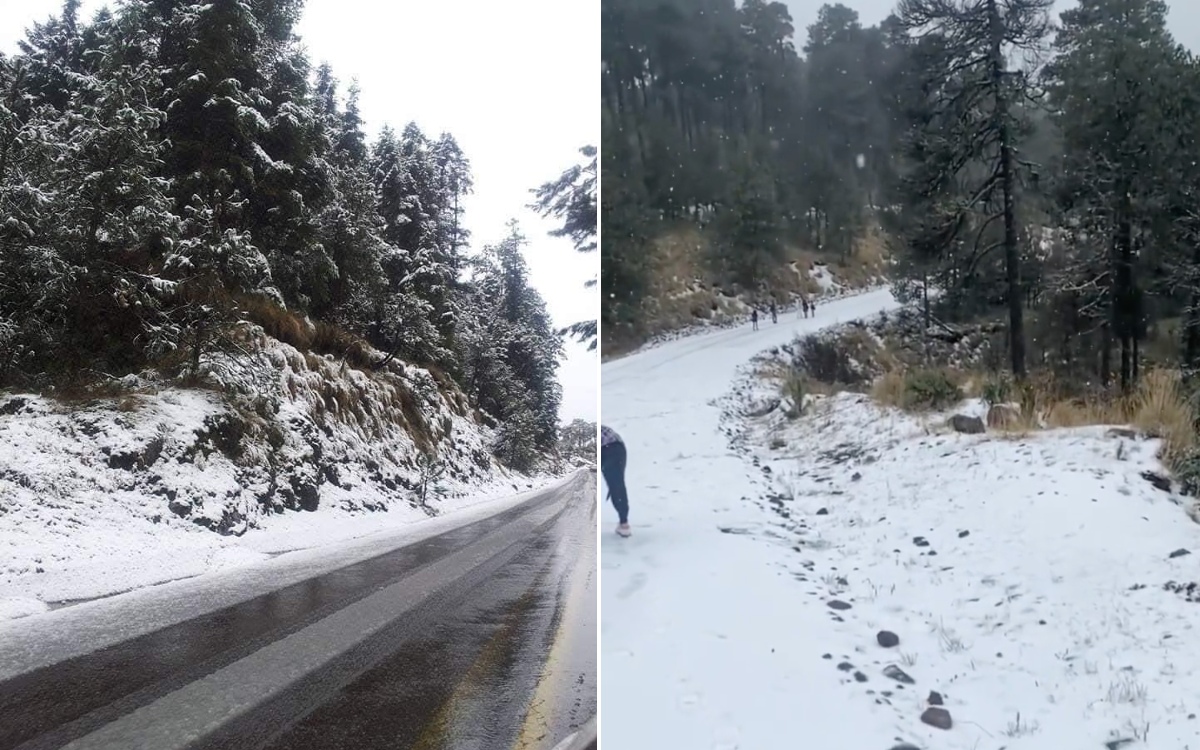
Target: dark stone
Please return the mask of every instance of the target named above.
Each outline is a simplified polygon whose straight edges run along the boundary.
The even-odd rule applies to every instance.
[[[833,609],[842,611],[850,609],[852,607],[849,603],[839,600],[834,599],[827,602],[828,606]]]
[[[1155,488],[1168,493],[1171,491],[1171,484],[1169,478],[1155,472],[1149,471],[1141,472],[1141,477],[1151,483]]]
[[[859,472],[854,472],[852,476],[851,475],[851,480],[856,482],[862,479],[862,474]]]
[[[883,671],[884,676],[888,677],[901,683],[911,685],[915,684],[915,680],[896,665],[888,665]]]
[[[192,510],[192,506],[190,502],[176,500],[174,496],[174,490],[167,490],[169,497],[168,507],[171,512],[182,518],[187,518],[190,514]]]
[[[828,515],[828,511],[829,512],[827,508],[820,508],[816,513],[816,515]]]
[[[922,750],[919,747],[908,743],[902,743],[892,747],[888,750]]]
[[[940,729],[947,730],[952,727],[952,720],[949,711],[944,708],[938,707],[929,707],[921,715],[920,720],[924,723]]]
[[[12,397],[4,403],[0,405],[0,416],[5,416],[14,415],[22,411],[28,403],[28,399],[23,397]]]
[[[1170,559],[1181,557],[1190,554],[1190,551],[1184,548],[1180,548],[1170,553],[1169,557]]]
[[[964,530],[959,532],[958,537],[960,538],[964,538],[968,536],[970,532],[966,530]]]
[[[854,679],[860,683],[864,683],[868,681],[867,676],[860,671],[856,671],[854,674]]]
[[[916,536],[918,537],[914,537],[913,542],[917,547],[927,547],[931,545],[928,540],[921,536]]]
[[[290,479],[291,488],[302,510],[313,512],[318,509],[320,496],[319,487],[316,482],[301,479],[294,476]]]
[[[125,471],[131,471],[140,464],[140,456],[135,452],[121,452],[109,455],[107,462],[109,467],[115,469]]]
[[[980,434],[986,432],[986,428],[982,418],[956,414],[949,419],[948,423],[951,428],[957,432],[965,434]]]
[[[936,691],[931,691],[927,700],[930,705],[936,706],[940,706],[944,705],[943,696]]]
[[[897,646],[900,640],[896,634],[890,631],[882,630],[877,635],[877,641],[879,645],[885,648],[891,648]]]
[[[1111,740],[1105,743],[1106,750],[1117,750],[1127,745],[1133,744],[1135,740],[1130,738],[1121,738],[1119,739]]]
[[[826,653],[822,655],[822,658],[826,660],[830,660],[832,659],[832,655],[830,653]]]
[[[843,661],[836,666],[841,671],[850,671],[854,669],[853,665],[849,662]]]

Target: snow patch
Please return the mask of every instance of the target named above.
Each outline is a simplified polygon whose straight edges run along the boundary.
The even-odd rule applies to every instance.
[[[397,362],[377,374],[357,370],[331,357],[306,354],[249,330],[241,343],[251,353],[236,360],[219,355],[206,359],[203,367],[212,389],[183,389],[132,376],[125,385],[139,390],[128,395],[68,405],[34,394],[0,395],[0,595],[53,603],[84,600],[252,563],[281,548],[298,549],[362,535],[389,522],[409,523],[546,483],[559,469],[528,477],[501,467],[490,454],[495,431],[479,422],[453,384],[440,384],[429,371]],[[433,452],[446,468],[421,500],[423,450]],[[261,541],[275,533],[287,544]]]

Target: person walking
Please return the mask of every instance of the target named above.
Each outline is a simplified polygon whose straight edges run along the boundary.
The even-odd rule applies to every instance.
[[[809,318],[809,303],[807,298],[802,298],[801,302],[803,313],[805,318]]]
[[[630,537],[631,531],[628,521],[629,504],[625,481],[625,473],[627,457],[626,447],[622,439],[616,431],[602,424],[600,430],[601,454],[601,471],[608,490],[608,496],[618,514],[619,522],[616,533],[623,537]]]
[[[754,307],[751,312],[752,330],[758,331],[758,311],[756,307]]]
[[[770,313],[773,324],[777,324],[778,322],[777,309],[775,301],[773,297],[770,303]]]

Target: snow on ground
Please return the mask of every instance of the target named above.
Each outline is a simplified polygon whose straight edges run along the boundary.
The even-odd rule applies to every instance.
[[[1156,442],[1115,436],[1098,427],[1017,437],[947,434],[936,419],[921,420],[880,409],[860,396],[842,395],[818,402],[794,422],[778,412],[754,419],[731,413],[761,402],[763,384],[750,381],[746,364],[756,353],[817,327],[895,306],[885,291],[823,306],[818,319],[726,332],[644,352],[603,367],[604,421],[622,433],[629,446],[632,539],[605,533],[602,542],[603,733],[608,743],[630,750],[670,747],[770,750],[795,747],[878,748],[1053,750],[1115,747],[1200,748],[1200,657],[1190,648],[1199,605],[1163,585],[1196,581],[1195,553],[1200,553],[1200,532],[1174,498],[1140,476],[1156,467]],[[954,723],[948,731],[921,723],[935,690]],[[898,635],[899,645],[884,649],[876,639],[883,629]],[[891,665],[912,678],[908,685],[882,674]]]
[[[493,431],[475,421],[461,394],[439,383],[429,371],[399,363],[372,376],[329,357],[312,356],[252,333],[245,338],[254,355],[236,363],[214,359],[208,367],[223,389],[182,389],[149,382],[132,395],[67,406],[35,394],[0,395],[0,602],[0,618],[28,615],[43,605],[98,597],[256,562],[280,552],[340,542],[543,485],[553,477],[518,475],[500,466],[488,453]],[[423,439],[446,464],[447,471],[423,508],[416,498],[421,474],[418,445]]]

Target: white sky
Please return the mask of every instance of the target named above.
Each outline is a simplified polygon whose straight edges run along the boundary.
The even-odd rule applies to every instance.
[[[472,165],[476,192],[465,202],[466,220],[475,248],[504,238],[507,219],[516,218],[530,242],[526,252],[533,283],[545,299],[557,326],[597,316],[600,296],[582,284],[598,274],[599,253],[576,254],[568,240],[547,237],[553,226],[526,209],[531,189],[555,177],[578,158],[577,148],[599,141],[599,100],[596,90],[599,49],[599,4],[594,0],[540,0],[394,3],[375,0],[309,0],[298,30],[313,63],[330,62],[344,92],[353,77],[360,79],[362,113],[371,138],[385,122],[398,130],[413,120],[432,138],[446,130],[454,135]],[[596,419],[599,394],[599,358],[572,342],[558,374],[564,390],[561,418]],[[13,52],[26,27],[59,11],[62,0],[0,0],[0,51]],[[84,0],[82,17],[88,18],[109,1]]]

